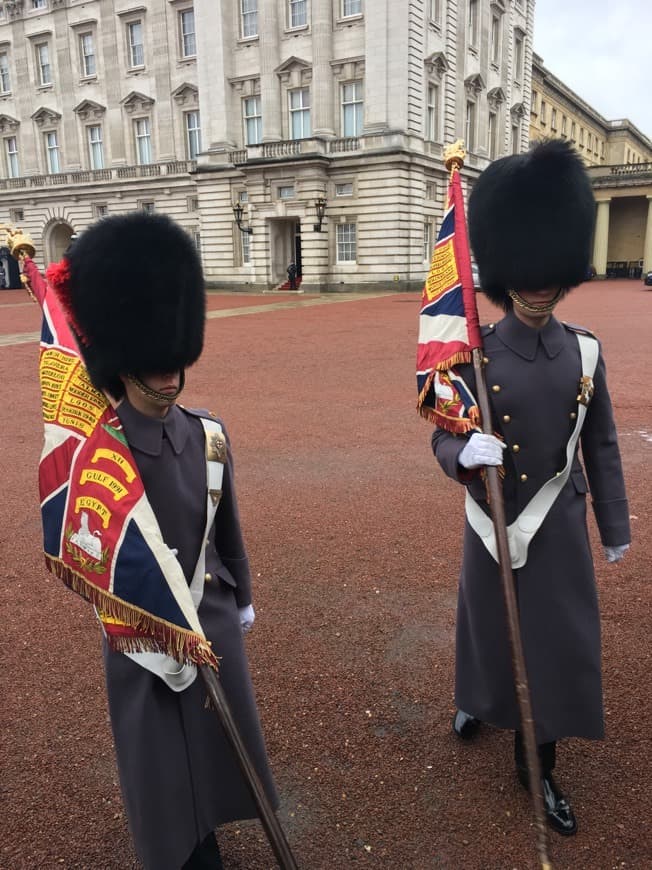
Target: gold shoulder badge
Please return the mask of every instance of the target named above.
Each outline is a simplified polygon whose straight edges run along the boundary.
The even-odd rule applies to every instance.
[[[227,455],[226,439],[222,432],[214,432],[207,436],[206,451],[206,456],[208,461],[215,461],[223,464],[226,463]]]

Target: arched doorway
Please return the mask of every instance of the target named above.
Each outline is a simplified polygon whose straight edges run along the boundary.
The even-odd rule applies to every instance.
[[[48,256],[48,263],[53,262],[58,262],[63,256],[70,244],[71,238],[74,232],[73,228],[67,223],[63,221],[58,221],[50,226],[46,234],[46,242],[45,249]]]

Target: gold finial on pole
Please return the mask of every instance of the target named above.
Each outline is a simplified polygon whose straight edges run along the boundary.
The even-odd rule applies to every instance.
[[[6,226],[4,228],[6,232],[8,245],[13,256],[20,261],[26,256],[33,258],[35,251],[35,247],[29,234],[24,232],[19,228],[11,228]]]
[[[464,146],[464,140],[458,139],[457,141],[444,148],[444,163],[446,167],[451,173],[455,169],[460,169],[463,167],[467,153]]]

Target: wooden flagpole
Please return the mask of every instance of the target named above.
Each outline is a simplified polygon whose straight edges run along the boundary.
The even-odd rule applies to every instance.
[[[493,466],[486,466],[486,483],[489,499],[490,511],[495,531],[500,575],[511,645],[516,694],[519,708],[530,790],[532,796],[537,834],[537,849],[542,870],[553,870],[548,855],[547,828],[543,801],[541,771],[536,739],[520,626],[518,607],[507,532],[502,485],[497,468]],[[473,350],[472,355],[483,433],[493,435],[492,417],[484,369],[484,354],[481,346]],[[445,152],[445,165],[452,175],[463,166],[465,151],[457,143]]]

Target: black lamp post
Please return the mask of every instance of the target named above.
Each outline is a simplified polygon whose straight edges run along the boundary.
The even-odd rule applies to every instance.
[[[317,232],[321,232],[323,219],[324,219],[326,204],[326,199],[322,197],[318,197],[315,201],[315,206],[318,223],[313,225],[313,230]]]
[[[233,206],[233,212],[235,219],[237,225],[241,232],[248,234],[252,234],[254,230],[250,227],[246,227],[242,226],[243,211],[243,207],[240,202],[236,202]]]

